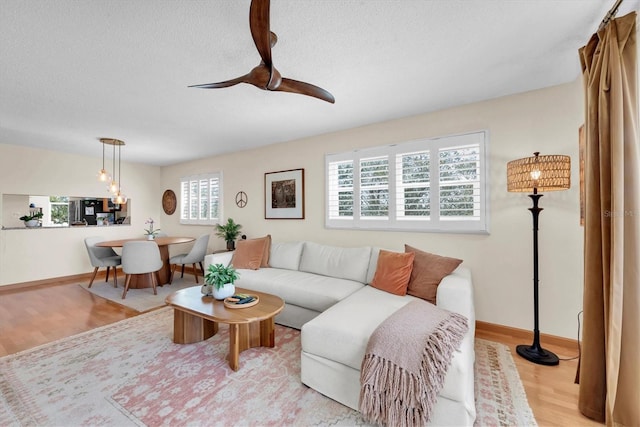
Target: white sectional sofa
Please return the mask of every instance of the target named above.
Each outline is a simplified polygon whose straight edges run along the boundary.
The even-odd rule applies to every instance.
[[[369,338],[378,325],[398,309],[416,298],[410,295],[401,296],[392,294],[367,285],[372,282],[377,264],[379,249],[368,247],[348,248],[329,246],[311,242],[294,242],[284,243],[272,242],[270,248],[269,267],[256,270],[239,269],[240,277],[235,285],[239,287],[277,295],[285,300],[285,308],[276,318],[277,323],[301,330],[302,349],[301,360],[301,382],[348,407],[358,410],[360,390],[360,369]],[[434,425],[472,425],[475,419],[474,386],[474,346],[475,318],[472,280],[469,270],[462,265],[442,280],[437,290],[437,306],[463,315],[468,319],[469,329],[462,342],[460,350],[455,352],[442,389],[438,397],[430,423]],[[234,253],[219,253],[205,256],[205,271],[211,263],[229,265]]]

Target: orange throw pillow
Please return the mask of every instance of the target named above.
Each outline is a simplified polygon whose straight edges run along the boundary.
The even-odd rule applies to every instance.
[[[230,264],[237,269],[249,269],[256,270],[260,268],[263,260],[266,240],[264,239],[254,239],[250,240],[242,240],[238,241]]]
[[[405,244],[405,253],[411,253],[415,254],[410,280],[408,285],[407,294],[424,299],[436,305],[436,300],[437,288],[443,278],[455,270],[462,262],[462,260],[453,258],[446,257],[422,251]]]
[[[267,234],[266,236],[260,238],[265,240],[264,247],[264,254],[262,254],[262,264],[260,264],[260,267],[269,267],[269,256],[271,253],[271,234]],[[261,239],[257,239],[255,240],[259,240]]]
[[[380,250],[375,274],[371,284],[372,287],[394,294],[404,296],[407,292],[407,288],[413,267],[414,257],[414,253],[397,253],[384,250]]]
[[[251,240],[260,240],[264,241],[264,249],[263,256],[260,267],[269,267],[270,248],[271,246],[271,236],[269,235],[265,235],[267,236],[261,238],[253,239]]]

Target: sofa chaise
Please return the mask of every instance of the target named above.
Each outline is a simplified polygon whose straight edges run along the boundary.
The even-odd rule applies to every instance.
[[[285,300],[285,309],[274,319],[277,323],[301,330],[301,382],[327,396],[357,411],[359,407],[361,365],[369,338],[375,329],[394,312],[417,298],[411,295],[396,295],[370,286],[375,275],[380,249],[368,247],[347,248],[330,246],[312,242],[272,242],[268,239],[269,255],[251,264],[252,268],[238,268],[240,276],[236,283],[238,287],[277,295]],[[472,425],[475,419],[474,386],[474,347],[475,317],[471,274],[467,268],[461,265],[442,279],[437,287],[436,302],[438,307],[467,317],[469,328],[463,339],[459,350],[455,351],[432,413],[430,425]],[[229,252],[206,255],[205,260],[205,272],[210,264],[230,264],[235,254]]]

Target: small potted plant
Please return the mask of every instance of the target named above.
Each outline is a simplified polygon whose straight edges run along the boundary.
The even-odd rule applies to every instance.
[[[37,227],[39,224],[39,220],[43,217],[43,213],[41,212],[36,212],[26,215],[25,215],[19,218],[20,220],[24,221],[26,227],[30,228]]]
[[[242,226],[235,222],[232,218],[228,218],[227,223],[223,225],[219,224],[216,224],[216,236],[223,238],[226,242],[227,246],[227,250],[231,251],[235,249],[235,240],[239,237]]]
[[[150,217],[145,223],[145,224],[149,224],[149,228],[144,230],[148,240],[152,240],[155,239],[156,234],[161,230],[159,229],[154,229],[154,220]]]
[[[222,300],[233,295],[235,292],[235,282],[238,278],[239,274],[231,264],[227,268],[222,264],[210,264],[204,278],[206,283],[202,286],[201,292],[206,296],[210,296],[213,295],[215,299]]]

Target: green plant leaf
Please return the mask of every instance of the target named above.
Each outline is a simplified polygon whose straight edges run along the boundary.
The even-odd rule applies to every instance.
[[[234,241],[239,237],[242,225],[235,222],[232,218],[228,218],[227,223],[222,225],[218,224],[215,225],[216,231],[216,236],[222,238],[226,241]]]
[[[216,290],[222,288],[225,284],[229,283],[233,284],[239,278],[239,274],[232,265],[226,267],[222,264],[210,264],[205,275],[205,283],[211,285],[215,286]]]

